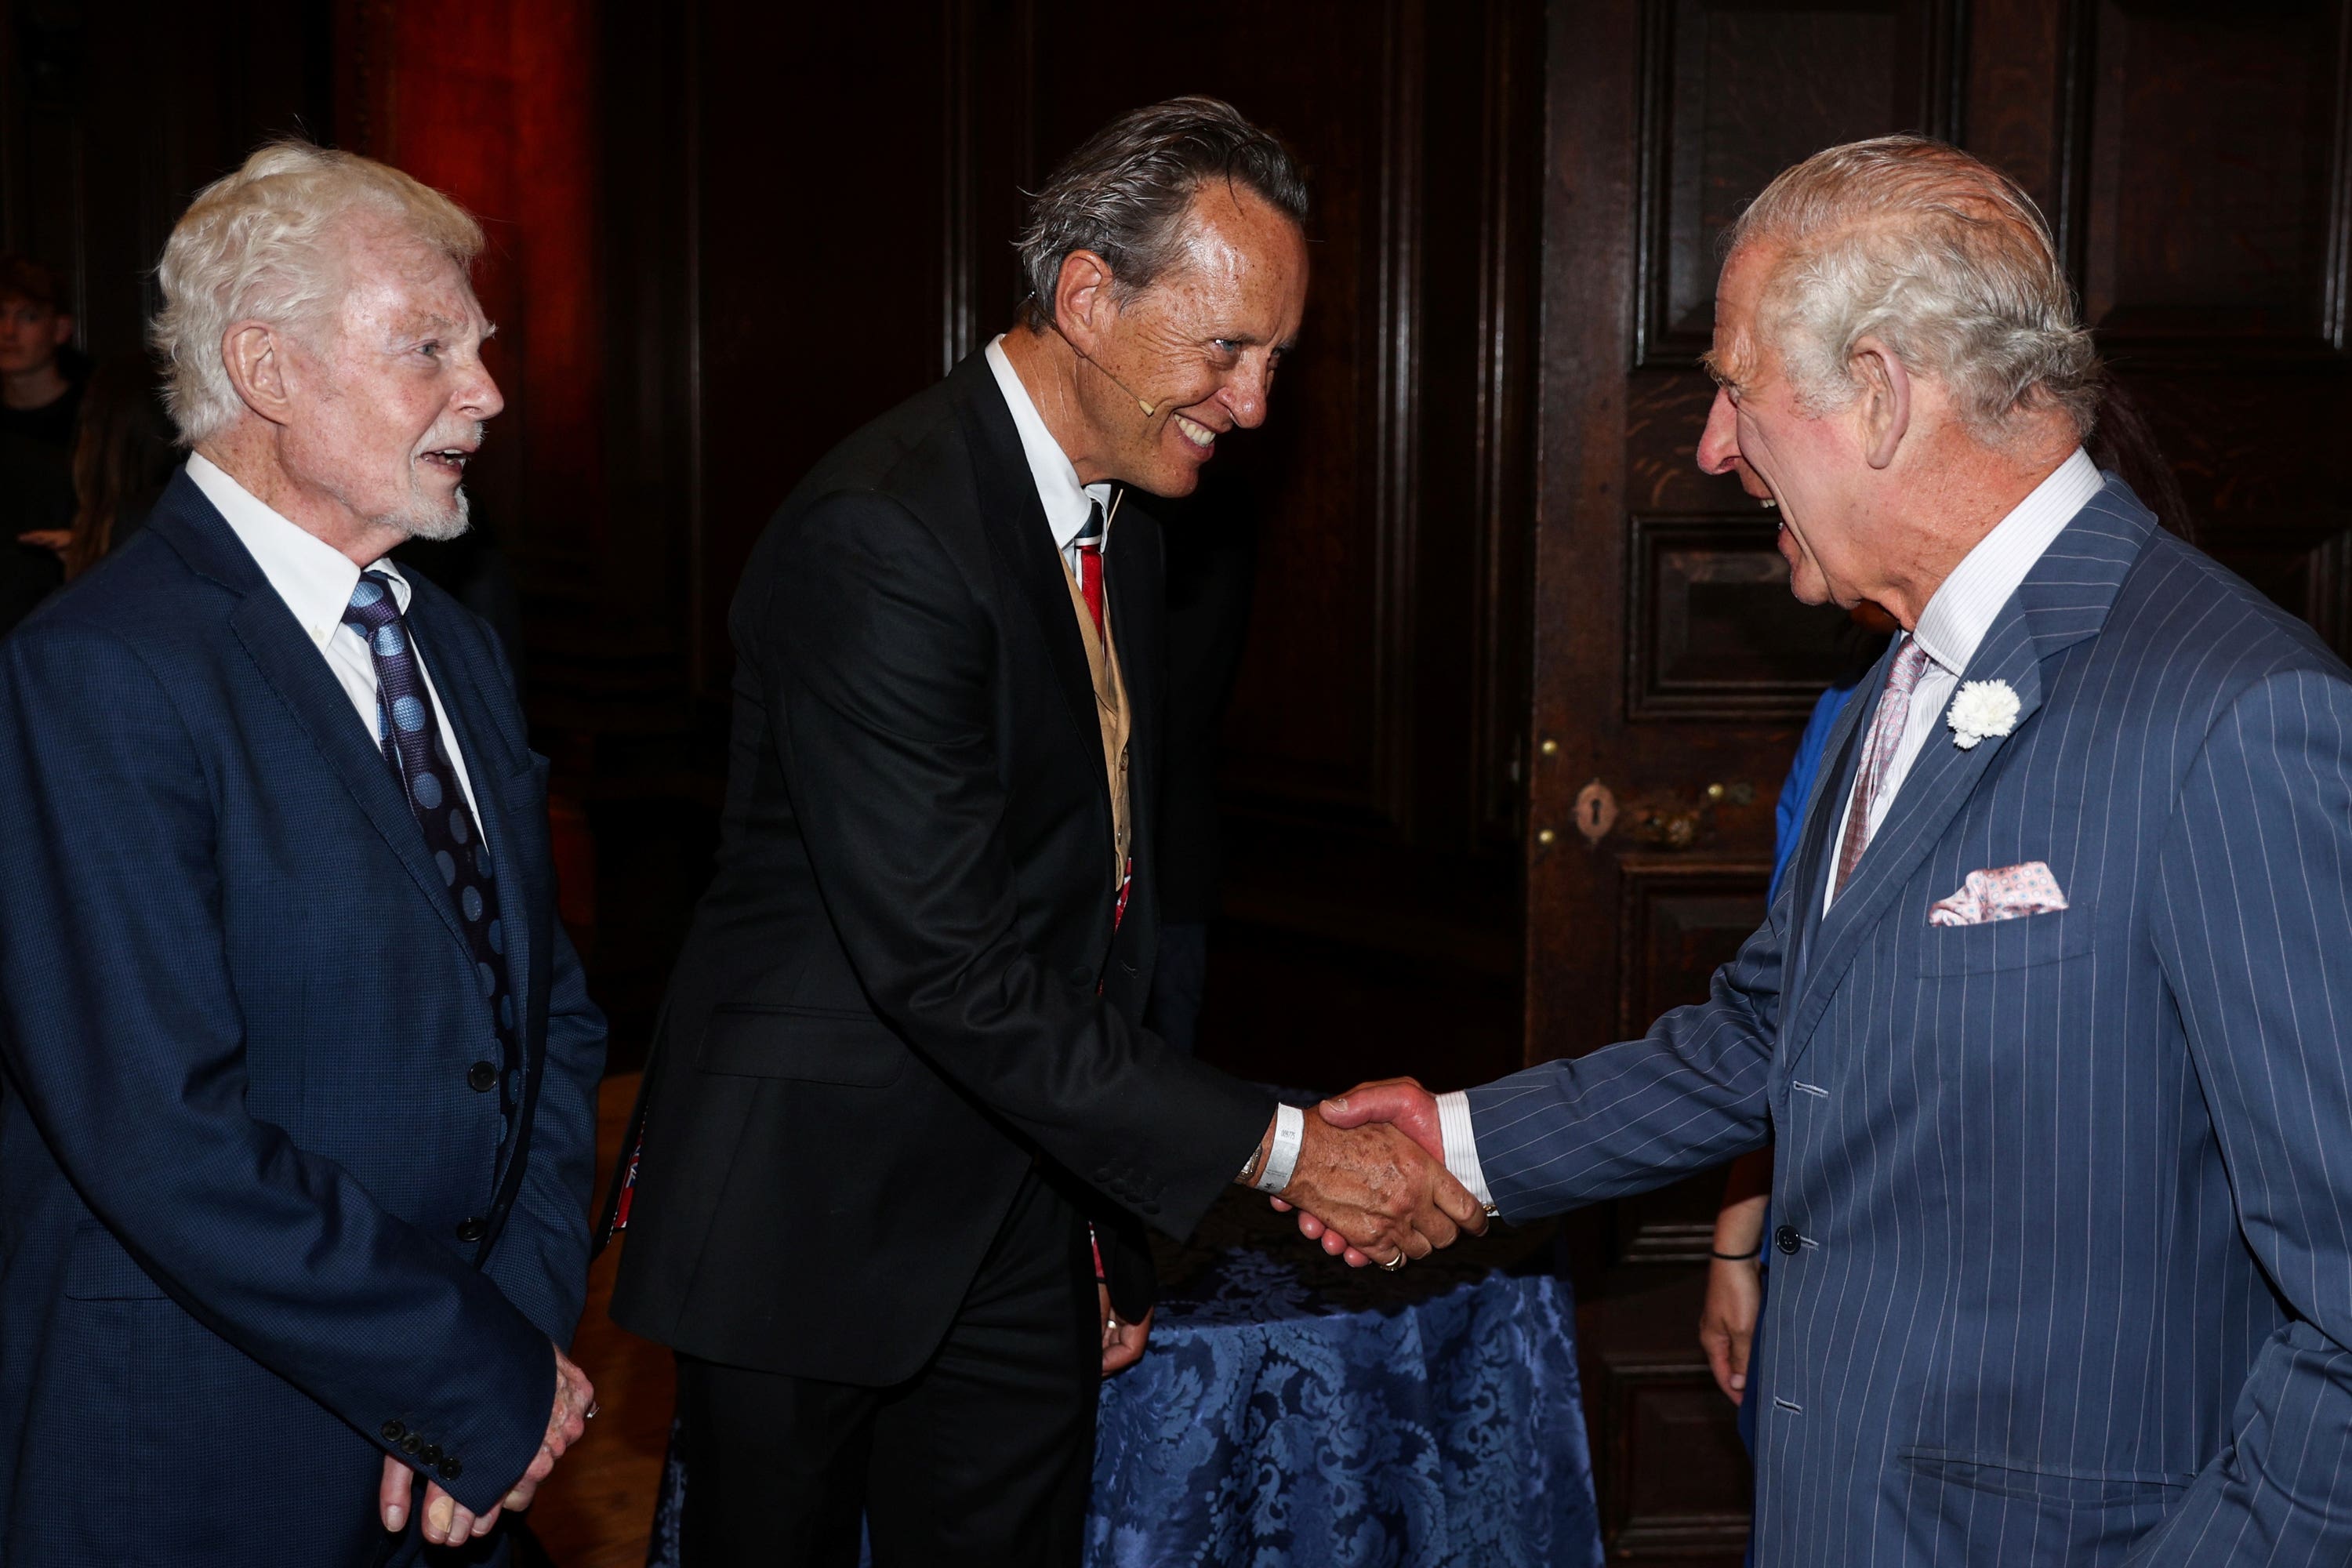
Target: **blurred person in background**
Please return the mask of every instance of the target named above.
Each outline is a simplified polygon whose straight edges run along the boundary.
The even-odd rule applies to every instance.
[[[180,463],[154,375],[144,358],[126,358],[102,363],[92,372],[80,395],[80,414],[69,460],[76,505],[68,527],[24,534],[21,542],[47,548],[59,556],[65,579],[71,581],[138,532]]]
[[[75,514],[73,449],[83,385],[69,347],[76,323],[55,271],[27,257],[0,254],[0,637],[63,579],[58,551]]]

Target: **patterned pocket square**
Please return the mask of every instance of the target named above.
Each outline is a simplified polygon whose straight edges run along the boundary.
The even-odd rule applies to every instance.
[[[1960,890],[1931,905],[1928,917],[1930,925],[1950,927],[1973,925],[2066,910],[2069,905],[2046,862],[2033,861],[2005,868],[1969,872]]]

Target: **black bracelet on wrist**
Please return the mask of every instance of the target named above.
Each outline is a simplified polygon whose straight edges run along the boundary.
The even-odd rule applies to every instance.
[[[1755,1250],[1746,1254],[1731,1254],[1710,1248],[1710,1257],[1715,1259],[1727,1261],[1747,1261],[1759,1258],[1764,1249],[1763,1246],[1760,1242]]]

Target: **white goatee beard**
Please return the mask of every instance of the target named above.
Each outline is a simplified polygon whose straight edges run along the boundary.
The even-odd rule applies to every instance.
[[[454,495],[454,505],[445,512],[432,508],[420,498],[410,506],[384,519],[385,523],[401,531],[409,538],[435,542],[445,542],[456,539],[466,533],[470,526],[468,496],[461,487]]]

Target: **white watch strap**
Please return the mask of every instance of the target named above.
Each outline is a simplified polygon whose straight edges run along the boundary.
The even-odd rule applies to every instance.
[[[1288,1185],[1296,1168],[1303,1142],[1304,1114],[1296,1105],[1281,1104],[1277,1108],[1272,1142],[1265,1165],[1255,1184],[1256,1191],[1276,1194]]]

